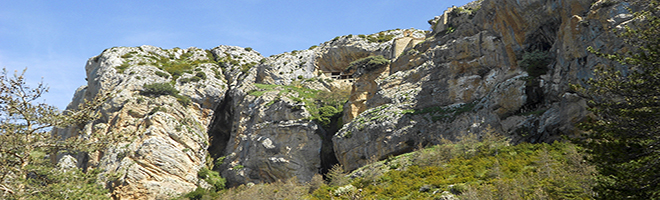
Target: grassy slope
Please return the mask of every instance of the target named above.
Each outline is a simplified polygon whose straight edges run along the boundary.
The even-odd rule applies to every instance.
[[[371,164],[353,172],[349,177],[357,177],[342,183],[342,175],[336,171],[328,175],[334,179],[314,192],[309,198],[314,199],[349,199],[357,197],[367,199],[432,199],[447,195],[453,195],[463,199],[588,199],[592,197],[591,187],[593,183],[594,168],[586,164],[575,145],[564,142],[556,142],[552,144],[527,144],[511,145],[502,137],[486,134],[479,142],[474,135],[465,136],[458,144],[447,141],[445,145],[439,145]]]

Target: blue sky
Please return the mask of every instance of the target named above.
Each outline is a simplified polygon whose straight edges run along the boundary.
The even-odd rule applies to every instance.
[[[294,50],[302,50],[341,35],[356,34],[369,34],[396,28],[408,28],[429,29],[428,21],[453,5],[460,6],[471,1],[465,0],[442,1],[422,0],[399,0],[357,1],[353,0],[323,1],[287,1],[259,0],[225,1],[122,1],[22,0],[18,1],[0,0],[0,66],[11,72],[28,68],[26,75],[31,86],[42,80],[50,87],[50,91],[42,100],[63,110],[71,99],[76,88],[86,84],[84,67],[88,58],[99,54],[105,49],[117,46],[130,46],[151,45],[169,49],[176,47],[185,48],[193,46],[204,49],[209,49],[219,45],[232,45],[252,48],[267,56]]]

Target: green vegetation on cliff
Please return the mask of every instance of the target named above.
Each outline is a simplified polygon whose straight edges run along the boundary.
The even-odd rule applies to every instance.
[[[211,51],[203,51],[206,56],[201,59],[196,59],[194,56],[194,50],[189,50],[184,53],[181,53],[177,58],[172,51],[181,51],[181,49],[175,48],[173,50],[164,50],[170,53],[166,56],[157,54],[153,52],[149,52],[146,54],[141,54],[136,51],[128,52],[120,57],[125,61],[120,65],[114,68],[120,73],[125,73],[123,72],[134,64],[141,65],[152,65],[163,71],[158,71],[154,72],[160,77],[167,78],[172,77],[172,83],[178,79],[185,73],[193,74],[194,71],[200,71],[199,65],[206,63],[210,63],[217,64]],[[200,72],[197,72],[194,77],[178,80],[183,83],[194,82],[206,79],[206,75],[200,75]]]
[[[255,84],[258,90],[249,91],[248,95],[260,96],[269,91],[278,91],[277,97],[266,105],[271,105],[285,96],[295,102],[303,104],[304,108],[312,115],[311,119],[315,121],[320,125],[328,129],[332,124],[333,119],[337,120],[340,116],[343,110],[343,105],[348,99],[349,92],[348,88],[340,89],[333,91],[314,90],[305,88],[298,82],[295,82],[291,85],[285,86],[281,85]]]
[[[637,2],[648,10],[635,13],[636,21],[630,27],[626,27],[620,35],[632,50],[624,53],[617,53],[607,54],[608,50],[596,50],[590,46],[590,52],[620,63],[622,69],[618,69],[613,66],[601,65],[594,70],[595,77],[587,81],[588,89],[580,91],[592,98],[588,103],[595,116],[581,125],[586,132],[583,138],[579,138],[574,141],[586,148],[591,156],[590,160],[597,168],[600,173],[596,190],[600,199],[660,199],[660,134],[658,126],[660,122],[660,20],[659,0]]]
[[[189,105],[191,102],[190,98],[186,96],[182,95],[180,95],[178,90],[170,83],[152,83],[150,84],[144,84],[143,86],[143,90],[139,93],[142,95],[155,97],[163,95],[167,95],[176,97],[178,102],[182,105],[185,106]]]
[[[364,68],[366,72],[367,71],[370,71],[377,68],[381,67],[389,63],[390,61],[382,56],[383,55],[380,55],[376,56],[371,56],[356,60],[356,61],[351,62],[345,71],[355,70],[359,68]]]

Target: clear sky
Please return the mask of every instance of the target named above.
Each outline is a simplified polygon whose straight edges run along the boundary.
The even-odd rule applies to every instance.
[[[352,0],[319,1],[301,0],[280,1],[268,0],[200,1],[150,1],[134,0],[130,1],[116,0],[112,1],[34,0],[0,0],[0,68],[6,68],[11,72],[28,68],[26,75],[30,85],[35,85],[42,79],[50,88],[50,92],[43,98],[45,102],[63,109],[70,102],[76,88],[86,84],[84,67],[88,58],[99,54],[105,49],[117,46],[130,46],[151,45],[169,49],[175,47],[186,48],[191,46],[208,49],[221,45],[232,45],[252,48],[266,56],[296,50],[302,50],[341,35],[356,34],[369,34],[396,28],[415,28],[429,30],[428,21],[453,5],[462,6],[470,0],[370,0],[366,1]]]

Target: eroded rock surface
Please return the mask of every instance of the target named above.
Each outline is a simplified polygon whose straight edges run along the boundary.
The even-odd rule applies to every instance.
[[[591,70],[598,65],[618,65],[587,52],[587,46],[614,51],[625,51],[626,47],[611,31],[629,23],[632,17],[626,8],[640,9],[627,1],[559,0],[480,0],[461,7],[453,7],[429,22],[432,30],[398,29],[367,35],[342,36],[308,49],[264,57],[250,48],[221,46],[208,50],[192,48],[166,50],[150,46],[112,48],[89,60],[86,66],[88,85],[78,89],[69,108],[74,109],[82,103],[106,92],[114,94],[100,109],[101,118],[84,126],[54,130],[57,135],[68,136],[95,132],[121,136],[123,140],[102,152],[91,152],[74,160],[70,155],[61,163],[103,169],[99,181],[111,189],[113,197],[121,199],[157,199],[170,198],[209,185],[196,175],[204,167],[219,171],[230,186],[251,183],[261,183],[296,177],[302,182],[338,163],[350,171],[365,164],[371,159],[381,159],[411,151],[422,146],[441,143],[443,139],[454,140],[467,133],[480,133],[487,128],[510,137],[514,142],[550,142],[576,132],[574,125],[588,115],[585,100],[570,89],[569,84],[583,84],[582,80],[591,76]],[[347,69],[352,62],[370,56],[382,56],[390,62],[373,68]],[[177,92],[169,94],[148,94],[146,86],[154,83],[170,83]],[[342,103],[330,106],[328,102],[341,96]],[[542,64],[531,66],[528,59],[540,59]]]
[[[373,158],[381,159],[409,151],[419,146],[439,143],[442,138],[449,139],[471,132],[477,133],[488,127],[511,138],[517,142],[549,142],[559,139],[561,135],[572,135],[576,130],[574,125],[588,115],[585,100],[570,90],[569,84],[582,84],[581,80],[590,77],[593,67],[601,64],[616,65],[585,51],[589,45],[599,49],[621,49],[622,43],[610,30],[631,19],[630,14],[624,9],[632,4],[623,1],[606,4],[587,0],[579,1],[543,1],[485,0],[471,3],[465,6],[450,8],[441,16],[429,21],[433,29],[424,42],[417,45],[392,61],[388,72],[365,80],[358,80],[354,86],[364,97],[357,101],[349,101],[348,107],[360,107],[343,119],[351,120],[332,139],[338,161],[348,170],[353,170],[363,165]],[[545,60],[544,65],[533,68],[523,65],[526,55],[539,51]]]

